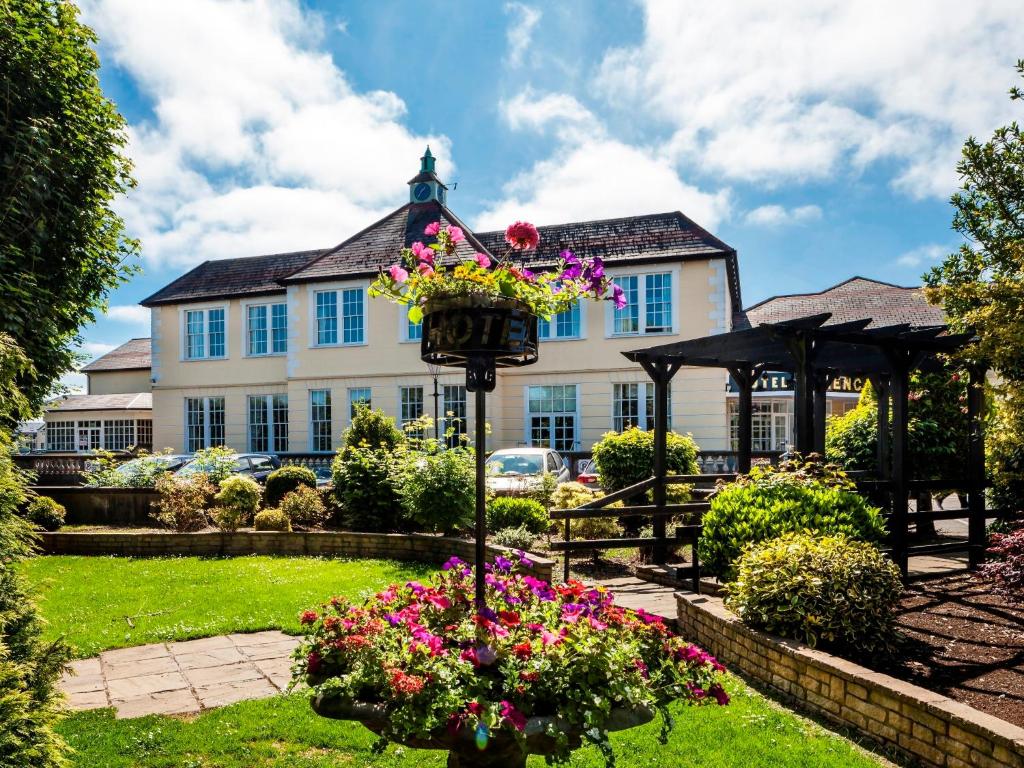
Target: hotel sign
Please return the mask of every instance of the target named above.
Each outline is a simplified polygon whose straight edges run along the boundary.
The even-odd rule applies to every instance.
[[[752,388],[754,392],[792,392],[794,388],[792,374],[787,372],[765,372],[755,381]],[[829,387],[829,391],[841,393],[859,393],[867,381],[864,377],[837,376]],[[739,388],[733,378],[729,376],[727,388],[727,392],[738,392]]]

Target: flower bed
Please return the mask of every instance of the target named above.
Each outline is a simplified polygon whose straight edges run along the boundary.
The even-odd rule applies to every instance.
[[[703,650],[671,634],[658,617],[617,607],[610,592],[574,581],[558,586],[515,571],[512,562],[502,556],[487,573],[486,607],[473,608],[473,569],[453,557],[429,585],[414,582],[388,588],[359,607],[340,599],[301,617],[308,636],[297,652],[296,677],[312,685],[316,710],[365,722],[385,739],[408,744],[456,749],[467,738],[483,751],[492,743],[502,751],[515,747],[507,765],[519,765],[529,751],[541,751],[563,761],[582,739],[597,743],[611,761],[608,732],[625,721],[642,722],[674,700],[698,704],[729,701],[717,676],[724,668]]]

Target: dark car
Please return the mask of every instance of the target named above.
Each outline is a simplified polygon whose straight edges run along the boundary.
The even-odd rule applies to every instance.
[[[263,484],[270,473],[281,466],[280,460],[274,454],[246,453],[232,455],[235,462],[232,472],[235,474],[246,475]],[[208,467],[200,460],[194,459],[180,469],[176,474],[186,476],[206,471]]]

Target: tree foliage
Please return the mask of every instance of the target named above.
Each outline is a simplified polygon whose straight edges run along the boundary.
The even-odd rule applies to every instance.
[[[15,382],[36,411],[62,375],[74,368],[76,360],[72,347],[80,340],[79,330],[102,307],[108,292],[132,272],[138,244],[125,236],[123,220],[112,210],[114,199],[134,184],[124,149],[126,143],[125,122],[100,90],[94,32],[78,21],[78,11],[72,3],[59,0],[7,0],[0,4],[0,298],[0,331],[15,339],[33,365],[20,370]],[[16,417],[5,406],[0,415],[8,427]]]
[[[985,361],[994,367],[1002,379],[995,396],[996,413],[989,434],[989,472],[994,482],[993,495],[998,506],[1024,507],[1024,460],[1020,446],[1024,431],[1024,248],[1024,137],[1016,121],[997,129],[989,140],[983,143],[972,137],[966,142],[957,168],[962,184],[951,200],[954,210],[953,226],[967,241],[925,276],[929,299],[943,305],[951,325],[958,330],[975,330],[979,340],[963,353],[966,359]],[[1015,87],[1009,91],[1013,101],[1024,101],[1024,91]],[[1018,74],[1024,77],[1024,59],[1017,63]]]

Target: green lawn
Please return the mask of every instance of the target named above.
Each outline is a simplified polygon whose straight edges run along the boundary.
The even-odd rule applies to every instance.
[[[49,637],[64,636],[79,657],[88,657],[106,649],[171,640],[182,640],[240,631],[275,629],[298,633],[297,613],[337,594],[354,598],[393,582],[419,578],[434,570],[434,566],[388,561],[254,556],[222,559],[186,558],[135,559],[112,557],[49,556],[34,558],[20,566],[39,594],[39,603]]]
[[[445,761],[442,753],[413,750],[390,745],[382,756],[370,752],[375,737],[358,724],[331,721],[315,716],[302,695],[242,703],[208,712],[192,720],[154,716],[131,720],[115,720],[110,709],[72,715],[59,728],[76,752],[73,765],[109,768],[248,768],[261,765],[276,768],[323,768],[341,766],[374,766],[380,768],[443,768]],[[775,768],[877,768],[881,761],[847,741],[775,705],[734,680],[729,684],[734,701],[727,707],[675,708],[676,725],[666,746],[659,743],[660,721],[612,736],[619,768],[754,768],[763,766]],[[570,765],[576,768],[599,768],[605,765],[596,749],[589,747],[575,753]],[[534,756],[529,768],[542,768],[544,759]]]

